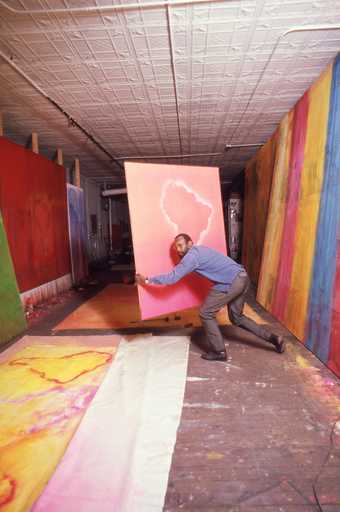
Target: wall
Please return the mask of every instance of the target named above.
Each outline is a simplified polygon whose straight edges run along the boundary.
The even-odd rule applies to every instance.
[[[336,373],[340,376],[340,144],[340,53],[336,60],[331,64],[282,121],[275,136],[277,140],[270,198],[261,263],[257,295],[258,301],[277,318],[299,339]],[[262,182],[253,183],[255,191],[245,193],[248,206],[254,201],[253,196],[261,197]],[[262,151],[256,155],[257,165],[261,165],[270,173],[271,162],[267,163]],[[247,236],[251,236],[251,229],[257,219],[250,222],[248,218]]]
[[[108,243],[108,212],[103,210],[102,205],[101,193],[100,186],[94,181],[83,176],[81,180],[81,185],[85,193],[85,200],[87,220],[87,229],[88,233],[87,242],[89,263],[102,260],[107,257]]]
[[[85,200],[87,220],[87,243],[89,263],[104,260],[109,256],[109,222],[108,199],[103,200],[101,196],[101,187],[93,180],[82,176],[81,181],[81,185],[85,193]],[[130,231],[130,223],[127,200],[127,196],[113,196],[111,200],[112,218],[113,251],[117,250],[120,251],[128,244],[127,236]],[[124,240],[121,239],[123,233]],[[132,238],[128,235],[128,239]],[[106,208],[103,207],[106,203]]]
[[[113,196],[111,203],[112,209],[112,232],[113,252],[117,251],[121,253],[129,250],[129,248],[132,244],[129,211],[127,197],[127,195],[123,195],[119,196]],[[125,259],[121,261],[129,261]]]
[[[34,153],[1,137],[0,142],[1,165],[0,170],[0,205],[16,276],[20,292],[34,289],[44,284],[57,280],[70,273],[70,263],[67,210],[65,169],[41,156]]]

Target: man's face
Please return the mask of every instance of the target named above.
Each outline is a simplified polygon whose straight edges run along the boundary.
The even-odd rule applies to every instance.
[[[192,242],[191,241],[187,242],[186,241],[184,238],[181,237],[175,240],[175,247],[178,254],[180,258],[184,258],[183,257],[189,250],[192,246]]]

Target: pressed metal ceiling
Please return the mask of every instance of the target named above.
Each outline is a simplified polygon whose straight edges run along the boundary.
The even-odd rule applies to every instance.
[[[31,131],[38,131],[41,151],[51,157],[56,147],[62,147],[67,167],[76,156],[80,159],[82,174],[100,181],[111,181],[122,185],[124,176],[118,164],[113,162],[21,75],[20,70],[99,142],[115,158],[218,153],[214,156],[195,156],[188,158],[159,160],[165,163],[220,166],[224,181],[230,180],[243,169],[245,163],[257,149],[253,146],[224,150],[225,145],[257,144],[267,140],[283,117],[340,49],[340,30],[311,30],[283,35],[287,30],[298,26],[333,25],[340,24],[340,0],[230,0],[201,3],[189,2],[178,5],[142,7],[127,9],[84,12],[48,13],[54,9],[116,5],[121,3],[101,0],[9,0],[0,4],[0,52],[19,68],[15,69],[0,57],[0,109],[3,115],[6,136],[20,143],[25,143]],[[23,13],[12,13],[5,5]],[[31,12],[44,9],[47,14]]]

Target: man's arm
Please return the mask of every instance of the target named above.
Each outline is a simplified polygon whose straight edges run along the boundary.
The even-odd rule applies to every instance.
[[[172,271],[166,274],[162,274],[155,276],[146,278],[140,274],[136,274],[136,280],[138,284],[149,284],[169,285],[174,284],[184,277],[188,274],[194,271],[198,266],[198,262],[195,254],[187,253],[180,262],[180,263],[176,265]]]

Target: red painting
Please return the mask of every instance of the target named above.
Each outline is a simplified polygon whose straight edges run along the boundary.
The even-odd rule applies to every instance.
[[[65,169],[41,156],[34,153],[0,136],[1,163],[0,168],[0,205],[20,293],[29,290],[70,273],[70,264]]]
[[[171,271],[178,260],[172,246],[174,237],[180,233],[188,233],[195,244],[208,246],[226,254],[225,230],[218,168],[135,163],[127,162],[125,167],[136,271],[146,276],[151,276]],[[202,302],[211,284],[199,276],[191,274],[175,285],[164,287],[154,286],[138,288],[141,318],[145,319],[193,307]]]

